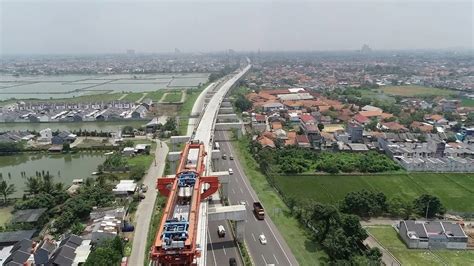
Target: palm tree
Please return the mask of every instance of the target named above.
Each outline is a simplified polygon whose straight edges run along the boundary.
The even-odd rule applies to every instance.
[[[8,185],[6,181],[1,181],[0,184],[0,193],[3,195],[4,199],[4,203],[8,202],[7,201],[7,197],[15,192],[15,189],[14,184],[12,184]]]
[[[36,195],[41,191],[42,187],[42,181],[37,177],[28,177],[25,183],[26,188],[25,191],[26,192],[31,195]]]

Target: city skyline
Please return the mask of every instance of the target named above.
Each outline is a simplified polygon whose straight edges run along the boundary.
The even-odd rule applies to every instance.
[[[204,1],[194,2],[141,2],[137,3],[104,1],[96,2],[23,2],[1,1],[1,31],[0,54],[70,54],[125,53],[129,48],[139,53],[162,53],[173,52],[176,48],[183,52],[210,52],[231,49],[238,51],[320,51],[359,50],[365,43],[375,50],[438,49],[473,49],[472,16],[472,2],[457,2],[452,3],[423,1],[413,3],[404,1],[396,3],[390,2],[377,3],[373,1],[357,2],[299,2],[293,5],[287,1],[260,1],[256,3],[245,2],[241,3],[231,2],[220,3]]]

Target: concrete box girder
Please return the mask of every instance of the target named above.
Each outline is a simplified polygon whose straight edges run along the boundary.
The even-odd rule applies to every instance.
[[[208,210],[208,220],[211,221],[220,221],[224,220],[241,221],[246,220],[246,214],[247,214],[245,205],[230,205],[232,206],[227,206],[209,207]]]
[[[188,142],[190,138],[190,136],[171,136],[170,138],[170,142],[173,144],[182,143]]]

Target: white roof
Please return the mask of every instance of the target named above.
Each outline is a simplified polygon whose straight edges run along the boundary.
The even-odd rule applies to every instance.
[[[119,184],[117,184],[115,188],[112,190],[115,192],[132,192],[136,190],[137,184],[133,181],[135,180],[121,180]]]

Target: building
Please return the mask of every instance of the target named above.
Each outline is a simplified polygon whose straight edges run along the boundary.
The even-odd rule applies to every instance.
[[[51,144],[52,137],[52,130],[49,128],[47,128],[42,130],[38,133],[40,133],[40,137],[36,140],[40,143],[45,144]]]
[[[134,180],[120,180],[119,185],[118,183],[114,189],[112,189],[113,193],[117,196],[127,196],[132,194],[136,191],[137,185]]]
[[[51,255],[47,265],[57,266],[64,265],[81,265],[86,261],[91,249],[90,240],[85,240],[80,237],[76,235],[70,235],[61,241],[55,251]]]
[[[32,224],[36,223],[45,212],[48,209],[44,208],[39,208],[37,209],[33,209],[17,210],[13,215],[11,222],[14,223],[28,223]]]
[[[264,132],[267,128],[266,120],[266,116],[265,115],[257,114],[252,114],[252,120],[251,125],[253,130],[257,132]]]
[[[421,249],[467,249],[468,237],[465,233],[460,225],[456,223],[436,221],[428,221],[430,222],[406,220],[407,221],[400,221],[399,228],[399,233],[408,248]]]
[[[32,254],[34,246],[34,242],[31,240],[26,238],[16,243],[12,246],[6,249],[1,251],[3,254],[4,250],[6,255],[8,250],[8,255],[6,258],[0,257],[1,265],[11,266],[18,265],[32,265],[34,260]]]
[[[359,143],[363,141],[363,127],[355,123],[349,123],[348,126],[348,131],[352,143]]]
[[[36,230],[16,230],[18,231],[0,232],[0,247],[9,246],[15,245],[18,241],[19,242],[24,239],[31,239],[36,232]]]

